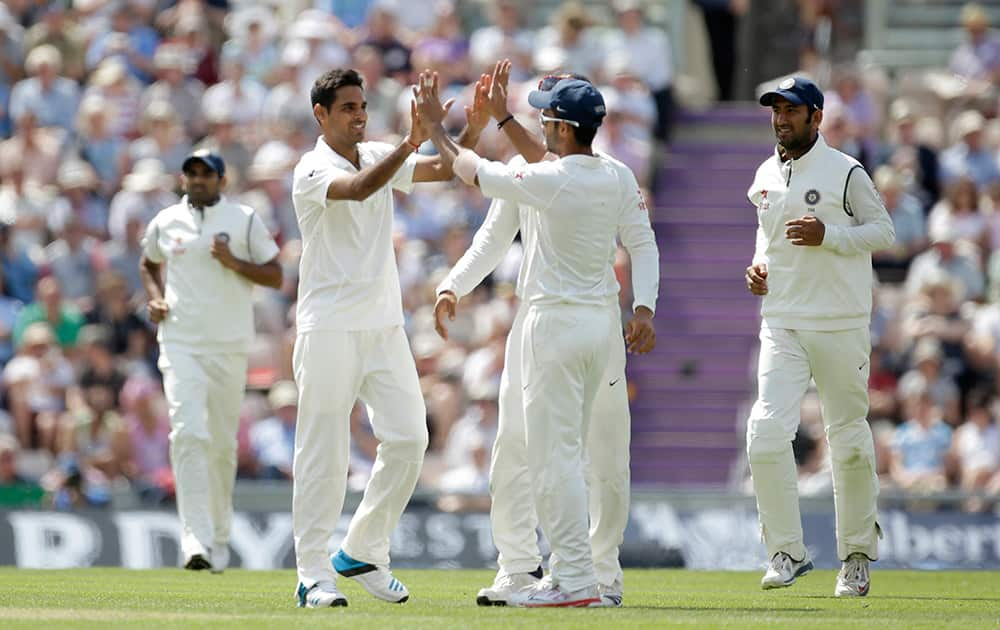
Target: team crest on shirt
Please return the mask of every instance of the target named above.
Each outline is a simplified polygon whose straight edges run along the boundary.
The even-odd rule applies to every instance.
[[[814,206],[818,203],[821,197],[819,192],[815,189],[811,189],[806,192],[804,198],[807,205]]]

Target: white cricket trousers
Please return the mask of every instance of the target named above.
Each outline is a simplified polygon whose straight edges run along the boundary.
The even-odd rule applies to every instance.
[[[611,344],[611,314],[609,308],[569,305],[529,307],[523,325],[521,352],[523,406],[529,477],[539,522],[558,561],[550,567],[554,583],[570,592],[597,585],[589,536],[589,500],[584,468],[584,445],[588,430],[593,401],[605,373]]]
[[[181,528],[181,552],[185,561],[195,554],[207,555],[214,549],[225,549],[229,541],[232,516],[232,497],[237,465],[237,435],[240,409],[244,394],[247,370],[247,355],[243,353],[220,353],[198,354],[161,344],[158,365],[162,373],[171,426],[170,438],[170,454],[175,480],[177,506]]]
[[[380,442],[369,482],[340,549],[360,562],[389,566],[390,537],[416,486],[428,441],[425,408],[413,357],[402,326],[356,331],[317,330],[298,334],[293,353],[293,367],[299,395],[293,467],[293,528],[299,579],[305,585],[336,578],[326,547],[337,526],[343,506],[349,465],[350,413],[359,397],[367,406],[374,434]]]
[[[609,305],[610,332],[609,360],[593,402],[587,439],[585,465],[589,495],[590,541],[594,566],[599,583],[609,585],[624,578],[618,556],[628,521],[630,495],[630,418],[627,386],[625,377],[626,353],[618,305]],[[499,427],[492,453],[490,478],[492,535],[499,552],[499,565],[506,573],[523,573],[535,570],[541,563],[537,534],[538,519],[534,504],[526,447],[521,370],[521,344],[527,306],[523,304],[517,313],[508,337],[499,398]],[[550,566],[558,563],[558,557],[550,557]]]
[[[861,552],[873,560],[878,558],[877,496],[878,486],[872,433],[866,418],[869,406],[868,383],[870,368],[870,334],[867,328],[828,332],[761,328],[758,373],[758,399],[752,409],[747,430],[747,449],[763,536],[769,558],[781,551],[800,561],[805,555],[797,489],[797,470],[791,444],[800,421],[800,405],[811,379],[815,381],[831,455],[839,558],[844,561],[850,553]]]

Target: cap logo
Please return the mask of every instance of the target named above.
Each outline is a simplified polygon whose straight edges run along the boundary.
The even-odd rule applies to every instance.
[[[594,107],[594,112],[598,114],[602,114],[606,113],[606,109],[604,105],[599,105]]]
[[[778,87],[784,90],[791,89],[795,84],[795,80],[792,78],[788,78],[780,83]]]

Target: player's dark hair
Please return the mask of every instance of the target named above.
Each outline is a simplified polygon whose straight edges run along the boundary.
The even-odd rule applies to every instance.
[[[576,142],[582,146],[586,147],[590,147],[598,130],[598,127],[572,127],[574,137]]]
[[[337,90],[343,87],[354,86],[364,89],[363,80],[360,74],[355,69],[342,69],[338,68],[329,71],[317,78],[311,89],[311,105],[319,104],[328,111],[336,99]]]

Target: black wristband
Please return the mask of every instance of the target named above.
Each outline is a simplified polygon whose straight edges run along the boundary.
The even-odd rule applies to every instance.
[[[510,114],[502,120],[498,122],[496,126],[498,130],[502,129],[503,125],[505,124],[514,118],[514,114]]]

